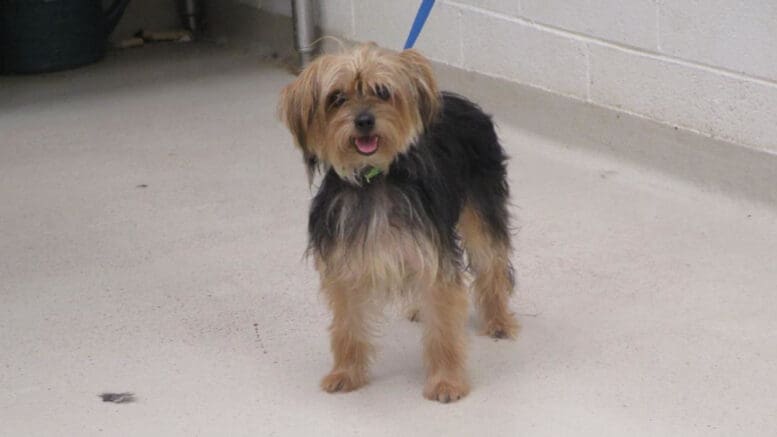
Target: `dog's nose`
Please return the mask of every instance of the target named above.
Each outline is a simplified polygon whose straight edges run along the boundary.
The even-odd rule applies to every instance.
[[[355,119],[355,124],[358,130],[365,133],[369,133],[374,127],[375,123],[375,118],[373,114],[368,112],[361,112]]]

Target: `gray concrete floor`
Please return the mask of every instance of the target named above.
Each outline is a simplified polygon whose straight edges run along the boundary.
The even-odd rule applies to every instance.
[[[460,403],[443,405],[423,400],[419,327],[391,315],[386,320],[370,385],[352,394],[330,396],[318,390],[318,381],[330,365],[326,329],[328,318],[312,268],[304,259],[306,210],[310,196],[300,159],[274,114],[277,94],[291,75],[238,51],[189,44],[112,53],[104,63],[78,70],[41,76],[2,79],[0,111],[0,436],[292,435],[555,435],[775,435],[777,428],[777,217],[774,209],[701,191],[692,186],[501,123],[500,134],[512,157],[510,172],[515,213],[520,229],[515,238],[519,290],[512,303],[524,326],[519,340],[511,342],[471,336],[472,394]],[[127,404],[102,403],[98,393],[134,391],[138,401]]]

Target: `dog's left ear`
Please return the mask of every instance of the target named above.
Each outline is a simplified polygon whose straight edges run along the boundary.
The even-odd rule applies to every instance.
[[[317,60],[300,73],[296,79],[282,90],[279,103],[278,112],[280,118],[292,134],[295,144],[301,149],[310,180],[318,164],[318,158],[312,145],[308,144],[308,132],[314,121],[319,102],[320,86],[318,79],[318,71],[321,62]]]
[[[420,113],[424,125],[427,126],[436,118],[439,112],[441,104],[441,97],[430,62],[419,52],[413,49],[408,49],[400,52],[400,57],[407,67],[411,77],[410,78],[415,88]]]

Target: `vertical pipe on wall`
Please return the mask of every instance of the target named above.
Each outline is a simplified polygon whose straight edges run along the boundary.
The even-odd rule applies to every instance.
[[[313,43],[315,40],[315,30],[314,13],[312,0],[292,0],[292,12],[294,25],[295,47],[299,54],[302,67],[306,66],[312,59],[313,55]]]
[[[178,8],[184,28],[190,30],[193,34],[197,34],[200,32],[201,16],[201,9],[200,0],[178,0]]]

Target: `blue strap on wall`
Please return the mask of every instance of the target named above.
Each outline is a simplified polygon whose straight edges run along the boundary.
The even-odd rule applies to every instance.
[[[422,0],[421,4],[411,28],[410,32],[404,46],[404,49],[408,49],[413,47],[434,5],[435,0]]]

